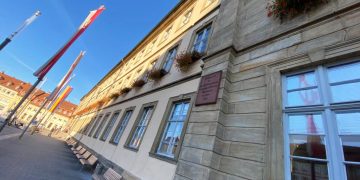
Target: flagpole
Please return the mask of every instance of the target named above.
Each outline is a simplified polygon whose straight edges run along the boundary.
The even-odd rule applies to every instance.
[[[31,120],[25,128],[19,137],[19,139],[21,139],[27,130],[34,121],[35,120],[37,116],[45,106],[47,104],[48,100],[47,98],[43,103],[42,105],[35,114]]]
[[[40,125],[47,115],[48,112],[45,112],[44,117],[43,115],[39,122],[36,126],[37,127],[33,129],[31,133],[32,136],[35,132],[35,131]],[[48,116],[48,117],[45,122],[51,117],[52,113]]]
[[[41,15],[41,12],[40,11],[36,11],[30,18],[26,19],[24,23],[14,32],[8,37],[0,44],[0,51],[8,44],[10,43],[15,36],[16,35],[19,33],[32,23],[37,17]]]
[[[39,78],[38,78],[36,82],[32,85],[26,93],[15,107],[10,113],[7,117],[4,122],[0,127],[0,134],[4,128],[9,121],[19,108],[29,96],[40,82],[42,81],[42,77],[41,77]]]
[[[0,127],[0,133],[4,128],[5,126],[9,121],[18,109],[22,104],[28,97],[35,88],[42,80],[45,76],[52,68],[67,50],[75,41],[93,22],[96,18],[96,17],[100,15],[105,8],[104,6],[100,6],[99,9],[90,12],[90,13],[83,23],[81,25],[78,30],[64,46],[58,50],[58,52],[52,57],[42,66],[34,73],[34,76],[38,77],[38,79],[32,87],[28,90],[26,94],[20,101],[16,106],[14,109],[8,116],[5,120],[4,125],[3,123]]]
[[[22,107],[19,111],[19,113],[16,113],[12,119],[11,118],[10,124],[11,124],[17,119],[18,115],[21,116],[21,114],[25,111],[27,107],[31,102],[33,100],[39,96],[43,95],[44,94],[46,93],[41,93],[37,95],[36,94],[41,88],[45,83],[47,80],[47,78],[45,78],[44,81],[42,81],[38,88],[32,93],[32,95],[26,103]]]

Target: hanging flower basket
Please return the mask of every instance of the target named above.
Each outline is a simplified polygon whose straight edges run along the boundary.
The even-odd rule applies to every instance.
[[[160,80],[161,78],[167,74],[167,72],[163,69],[154,69],[150,71],[149,74],[149,78],[156,81]]]
[[[132,90],[130,89],[132,88],[126,87],[120,90],[120,94],[126,94],[130,92]]]
[[[140,88],[141,87],[145,84],[146,84],[145,80],[141,79],[137,79],[139,80],[134,81],[132,85],[132,87],[136,88]]]
[[[267,7],[268,13],[268,17],[272,16],[281,20],[285,18],[291,18],[299,14],[305,13],[319,6],[328,2],[328,0],[274,0],[268,4]]]
[[[194,52],[187,52],[179,54],[176,58],[175,61],[176,64],[174,65],[176,66],[178,70],[185,72],[186,71],[190,68],[191,64],[200,59],[203,57],[203,54],[196,51],[192,51]]]

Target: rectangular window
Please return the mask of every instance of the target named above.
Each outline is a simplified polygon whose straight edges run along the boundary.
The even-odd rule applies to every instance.
[[[87,135],[89,133],[91,126],[93,123],[95,119],[96,118],[92,118],[89,122],[85,127],[83,132],[85,132],[82,134]]]
[[[91,130],[91,128],[96,118],[97,117],[93,117],[87,125],[86,128],[85,132],[84,130],[84,135],[88,135],[90,130]]]
[[[114,144],[118,144],[123,133],[130,119],[133,112],[133,109],[128,109],[123,116],[118,125],[114,133],[113,132],[113,136],[111,142]]]
[[[195,38],[193,46],[192,51],[195,51],[201,53],[205,53],[207,47],[209,35],[211,30],[211,25],[208,26],[197,32]]]
[[[109,113],[107,114],[106,114],[104,118],[101,120],[99,121],[101,121],[99,126],[96,131],[93,137],[95,138],[99,138],[98,137],[104,125],[104,123],[105,125],[110,115],[110,113]]]
[[[185,121],[188,113],[189,111],[189,106],[190,102],[188,100],[186,101],[185,101],[173,103],[169,117],[167,118],[165,127],[163,130],[160,142],[157,148],[156,152],[157,154],[171,158],[174,158],[179,145],[179,143],[184,126]]]
[[[154,103],[149,103],[151,104],[144,105],[138,117],[137,121],[136,121],[132,130],[128,138],[126,146],[127,147],[131,149],[138,150],[142,140],[145,134],[145,132],[148,126],[152,116],[154,109],[155,106]]]
[[[169,72],[171,68],[176,57],[177,51],[177,47],[176,47],[172,49],[168,52],[164,63],[162,69],[166,71],[167,72]]]
[[[360,96],[358,96],[360,77],[360,62],[355,62],[341,65],[331,66],[319,66],[313,70],[292,75],[285,76],[283,80],[284,113],[285,155],[286,179],[360,179]]]
[[[101,137],[101,140],[106,141],[107,138],[117,119],[120,113],[121,112],[115,112],[111,118],[104,131]]]
[[[103,115],[99,115],[96,120],[95,120],[93,125],[88,135],[90,137],[91,137],[97,126],[101,119],[102,119]]]

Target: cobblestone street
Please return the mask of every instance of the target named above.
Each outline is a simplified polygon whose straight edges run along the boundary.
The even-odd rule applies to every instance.
[[[5,180],[37,180],[41,179],[48,180],[56,180],[61,179],[65,180],[80,179],[91,179],[91,173],[86,170],[82,170],[81,166],[76,157],[72,153],[69,147],[62,141],[52,138],[46,136],[38,135],[31,136],[25,135],[22,140],[18,140],[18,135],[21,131],[21,130],[14,128],[7,127],[0,135],[0,179]],[[2,138],[2,137],[9,136],[11,137]]]

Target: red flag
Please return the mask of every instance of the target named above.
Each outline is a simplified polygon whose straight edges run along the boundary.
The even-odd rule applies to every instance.
[[[39,78],[43,78],[50,70],[56,63],[66,51],[75,41],[93,22],[96,18],[96,17],[100,15],[105,8],[104,6],[100,6],[100,8],[96,10],[90,12],[90,13],[83,23],[81,25],[78,30],[64,46],[52,57],[34,73],[34,77],[35,76]]]
[[[66,99],[73,89],[71,86],[67,86],[63,93],[61,94],[52,106],[49,111],[52,113],[56,110],[59,105]]]
[[[86,53],[83,51],[82,50],[75,60],[71,66],[68,71],[56,87],[48,97],[48,100],[51,101],[55,99],[57,94],[58,94],[63,87],[66,86],[66,81],[67,83],[72,73],[84,55]]]

